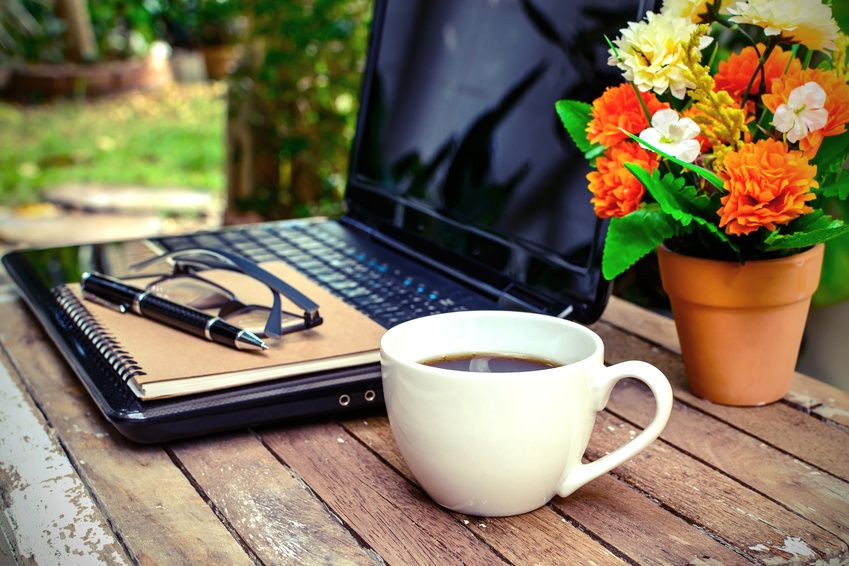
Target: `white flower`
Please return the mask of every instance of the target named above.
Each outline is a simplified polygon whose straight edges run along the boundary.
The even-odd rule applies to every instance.
[[[700,155],[700,142],[695,138],[700,132],[700,127],[690,118],[679,118],[677,111],[670,109],[663,109],[654,114],[651,121],[652,127],[646,129],[641,132],[639,137],[658,149],[687,163],[692,163]]]
[[[614,41],[617,50],[611,49],[608,63],[623,70],[624,79],[634,82],[641,92],[653,91],[658,94],[662,94],[668,90],[678,99],[683,99],[688,89],[692,89],[696,86],[689,78],[692,74],[685,62],[686,48],[693,34],[699,27],[687,18],[677,16],[672,13],[656,14],[648,11],[645,21],[629,23],[628,27],[620,30],[621,36]],[[704,49],[714,39],[708,36],[700,37],[699,49]]]
[[[787,140],[794,143],[806,137],[809,133],[822,128],[826,125],[828,118],[828,111],[823,107],[826,100],[826,93],[818,83],[811,81],[793,89],[790,94],[786,104],[782,104],[776,109],[772,123],[778,131],[786,134]]]
[[[713,0],[664,0],[661,10],[661,13],[665,14],[670,13],[677,16],[686,18],[693,22],[697,23],[703,19],[703,16],[707,16],[709,12],[709,4],[713,4]],[[720,14],[728,14],[727,6],[723,4],[720,9]]]
[[[782,35],[786,38],[804,45],[814,50],[830,49],[834,50],[839,28],[833,18],[831,6],[825,4],[820,0],[738,0],[734,5],[728,8],[728,12],[734,15],[729,19],[736,23],[752,24],[763,28],[766,36]]]

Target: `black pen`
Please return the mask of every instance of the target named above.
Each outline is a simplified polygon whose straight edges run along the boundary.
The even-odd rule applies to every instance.
[[[200,337],[241,350],[265,350],[269,347],[252,332],[237,327],[219,318],[160,297],[146,290],[134,287],[119,280],[103,274],[86,272],[80,277],[84,297],[124,313],[131,310],[136,314]]]

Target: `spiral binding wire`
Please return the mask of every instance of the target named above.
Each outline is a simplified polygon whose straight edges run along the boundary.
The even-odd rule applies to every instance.
[[[92,345],[125,383],[131,379],[146,374],[131,355],[124,349],[117,340],[87,309],[67,286],[61,285],[53,290],[58,303]]]

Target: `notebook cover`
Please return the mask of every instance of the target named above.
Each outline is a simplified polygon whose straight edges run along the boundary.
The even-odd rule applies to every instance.
[[[342,301],[283,262],[269,262],[261,265],[317,302],[324,323],[311,329],[286,334],[280,339],[268,339],[269,349],[262,352],[241,351],[208,341],[130,313],[123,314],[93,302],[82,300],[78,283],[70,287],[93,320],[93,332],[99,333],[105,349],[121,353],[115,358],[125,371],[128,387],[143,400],[191,394],[379,361],[379,341],[385,329]],[[270,305],[272,296],[263,284],[232,272],[219,270],[204,272],[205,277],[233,291],[242,302]],[[283,310],[300,311],[283,298]],[[133,280],[132,285],[143,286],[145,280]]]

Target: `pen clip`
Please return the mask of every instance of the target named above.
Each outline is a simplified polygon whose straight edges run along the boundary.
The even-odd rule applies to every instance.
[[[104,299],[84,290],[83,291],[83,297],[87,300],[94,302],[111,309],[120,312],[122,315],[128,311],[128,306],[124,304],[116,304]]]

